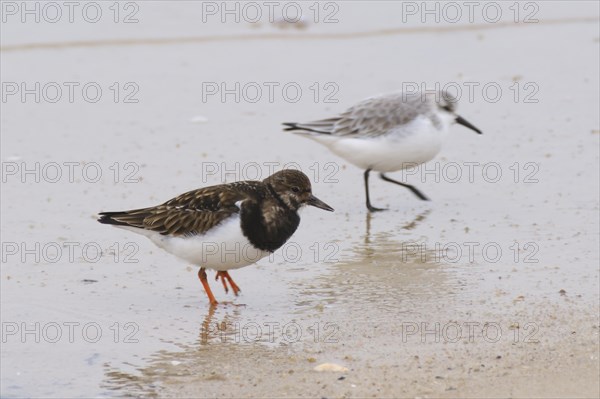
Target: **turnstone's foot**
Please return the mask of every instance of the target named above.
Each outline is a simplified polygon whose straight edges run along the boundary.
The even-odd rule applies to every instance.
[[[225,292],[228,293],[229,289],[227,285],[228,282],[231,287],[233,291],[235,296],[239,296],[240,289],[230,276],[227,271],[218,271],[215,277],[215,280],[218,280],[220,276]]]
[[[200,268],[199,273],[198,271],[198,276],[204,288],[210,302],[211,306],[214,306],[218,304],[211,290],[207,280],[207,275],[205,269],[206,268]]]

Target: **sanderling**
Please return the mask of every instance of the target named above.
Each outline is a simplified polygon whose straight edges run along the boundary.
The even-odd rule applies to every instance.
[[[384,210],[372,206],[369,197],[368,179],[371,171],[380,172],[381,179],[407,188],[423,201],[429,199],[411,185],[391,179],[384,174],[412,167],[431,160],[439,153],[449,125],[455,122],[471,129],[481,135],[481,131],[456,113],[457,99],[448,92],[393,93],[369,98],[357,104],[335,117],[306,123],[284,123],[286,130],[301,134],[328,147],[332,152],[364,170],[364,178],[367,208],[371,211]]]

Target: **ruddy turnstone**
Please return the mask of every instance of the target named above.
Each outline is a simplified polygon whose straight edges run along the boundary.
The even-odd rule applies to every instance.
[[[267,256],[282,246],[296,230],[300,222],[298,211],[304,204],[330,211],[334,210],[312,194],[310,181],[306,175],[296,170],[282,170],[261,181],[243,181],[197,189],[180,195],[158,206],[121,212],[101,212],[98,221],[104,224],[111,224],[146,236],[156,245],[184,260],[200,267],[198,275],[212,305],[218,304],[208,284],[206,269],[217,270],[216,280],[221,279],[224,289],[228,293],[228,283],[236,296],[240,290],[227,271],[250,265]]]
[[[457,99],[448,92],[442,91],[437,93],[394,93],[369,98],[357,104],[335,117],[306,123],[282,123],[288,127],[283,130],[298,133],[328,147],[332,152],[364,170],[364,179],[367,208],[371,211],[384,210],[373,206],[370,201],[368,180],[370,171],[378,171],[382,180],[406,187],[422,200],[429,199],[412,185],[390,179],[385,173],[413,167],[431,160],[439,153],[444,138],[450,125],[455,122],[473,130],[479,134],[483,133],[456,113]]]

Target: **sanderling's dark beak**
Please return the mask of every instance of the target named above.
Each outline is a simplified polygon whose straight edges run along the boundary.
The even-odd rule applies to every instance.
[[[328,211],[334,211],[334,209],[313,195],[311,195],[308,200],[307,203],[308,205],[312,206]]]
[[[455,122],[468,128],[474,131],[479,134],[482,134],[482,132],[477,128],[466,120],[460,116],[457,116],[455,120]]]

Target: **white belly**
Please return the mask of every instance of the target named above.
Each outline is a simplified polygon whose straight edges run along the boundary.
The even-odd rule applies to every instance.
[[[380,172],[392,172],[418,165],[433,159],[440,151],[447,129],[445,125],[440,129],[436,128],[428,118],[417,118],[413,122],[393,129],[386,134],[378,137],[354,138],[339,137],[326,135],[314,135],[308,136],[329,148],[332,152],[358,167],[365,170],[370,169]]]
[[[178,237],[166,236],[156,232],[128,227],[122,228],[147,236],[155,245],[180,258],[195,265],[218,271],[224,271],[248,266],[269,255],[269,251],[256,250],[243,234],[240,225],[240,218],[237,213],[202,236]]]

